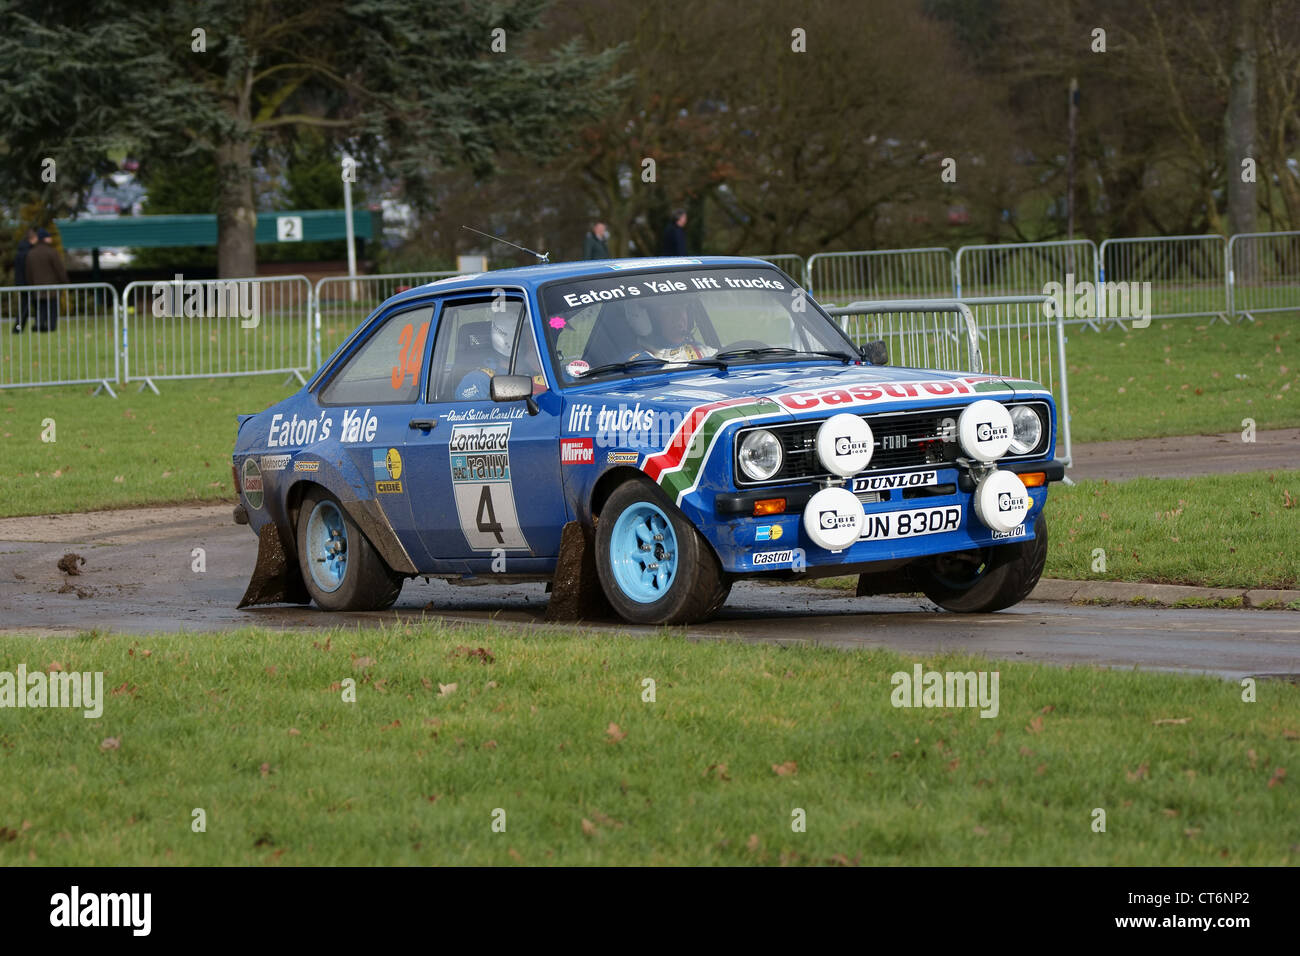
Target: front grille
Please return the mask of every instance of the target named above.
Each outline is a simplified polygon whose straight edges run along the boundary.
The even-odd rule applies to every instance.
[[[916,412],[867,414],[862,416],[872,428],[874,449],[869,466],[862,474],[866,474],[926,467],[944,467],[963,455],[957,439],[955,423],[963,408],[957,407]],[[739,484],[747,486],[817,479],[829,476],[816,457],[815,438],[822,423],[816,421],[784,426],[767,426],[783,444],[784,460],[780,471],[766,482],[749,481],[737,467],[735,474]],[[1047,442],[1046,435],[1037,455]]]
[[[956,420],[951,416],[929,412],[917,414],[865,416],[875,438],[875,447],[870,464],[871,471],[898,469],[943,464],[955,460],[960,450],[956,441],[955,428],[944,429],[944,419]]]

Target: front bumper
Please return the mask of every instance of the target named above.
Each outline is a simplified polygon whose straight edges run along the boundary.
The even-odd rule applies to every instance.
[[[973,500],[975,484],[965,467],[939,468],[937,485],[912,489],[896,489],[884,493],[880,501],[863,503],[866,520],[863,534],[891,525],[896,528],[902,521],[896,513],[935,509],[946,518],[937,532],[894,538],[860,538],[841,551],[829,551],[812,542],[803,526],[803,510],[820,485],[811,484],[715,494],[712,520],[698,523],[714,546],[725,571],[734,574],[755,574],[774,571],[795,572],[829,567],[846,568],[883,562],[903,562],[932,555],[1014,543],[1032,538],[1035,519],[1047,501],[1047,484],[1027,489],[1033,503],[1018,533],[997,534],[976,516]],[[1048,483],[1064,479],[1063,461],[1013,462],[998,469],[1018,474],[1043,472]],[[778,514],[754,516],[755,502],[784,498],[785,510]]]

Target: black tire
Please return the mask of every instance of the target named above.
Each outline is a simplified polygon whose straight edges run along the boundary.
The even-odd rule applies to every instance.
[[[941,555],[911,568],[914,580],[930,600],[946,610],[961,613],[990,613],[1010,607],[1025,599],[1037,584],[1043,571],[1047,554],[1048,533],[1046,516],[1040,512],[1035,521],[1035,537],[1027,541],[972,551]]]
[[[730,584],[708,542],[655,485],[646,480],[632,479],[618,486],[607,500],[596,523],[595,546],[596,568],[604,593],[617,614],[629,622],[639,624],[691,624],[707,620],[725,603],[730,591]],[[676,552],[664,552],[662,543],[655,543],[645,557],[660,564],[667,553],[675,557],[674,571],[662,587],[662,596],[652,600],[639,600],[620,583],[620,576],[628,572],[616,570],[616,562],[628,568],[632,561],[628,549],[617,549],[612,540],[624,514],[633,525],[637,516],[645,513],[647,504],[657,510],[670,525]]]
[[[362,611],[386,609],[394,603],[400,593],[404,579],[389,568],[338,500],[324,488],[314,487],[306,492],[302,501],[295,533],[301,575],[311,597],[318,607],[328,611]],[[318,533],[312,522],[314,515],[327,526],[336,519],[341,528],[344,562],[337,585],[331,588],[328,580],[317,581],[318,572],[325,580],[333,576],[324,567],[326,559],[313,553],[309,536]],[[321,567],[313,570],[313,561]]]

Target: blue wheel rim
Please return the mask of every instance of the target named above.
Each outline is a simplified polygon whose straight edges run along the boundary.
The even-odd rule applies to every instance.
[[[662,510],[650,502],[639,502],[622,511],[615,523],[610,540],[610,563],[614,578],[623,594],[637,603],[651,604],[665,597],[675,580],[678,567],[678,544],[670,521]]]
[[[319,501],[309,517],[306,533],[306,545],[309,569],[315,585],[325,592],[333,592],[342,585],[347,573],[348,553],[348,539],[347,528],[339,508],[331,501]]]

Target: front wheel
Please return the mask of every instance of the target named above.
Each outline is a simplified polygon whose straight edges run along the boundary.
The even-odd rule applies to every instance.
[[[382,610],[392,605],[400,594],[403,578],[391,571],[338,501],[324,489],[314,488],[304,496],[299,514],[297,533],[298,556],[303,579],[312,598],[321,609],[332,611]]]
[[[1046,516],[1040,512],[1035,521],[1035,536],[1030,540],[1006,545],[941,555],[910,569],[914,579],[929,599],[946,610],[962,613],[986,613],[1001,610],[1019,603],[1029,595],[1040,579],[1045,565],[1048,537]]]
[[[616,612],[627,621],[640,624],[690,624],[708,619],[725,601],[731,589],[713,552],[705,540],[656,487],[645,481],[633,480],[620,485],[607,500],[597,522],[595,547],[597,572],[605,594]]]

